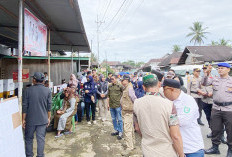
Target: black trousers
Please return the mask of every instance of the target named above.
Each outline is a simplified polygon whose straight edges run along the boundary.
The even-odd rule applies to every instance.
[[[194,98],[197,104],[198,104],[199,112],[199,116],[198,120],[200,120],[202,116],[202,108],[203,110],[202,102],[201,98]]]
[[[211,117],[211,121],[212,137],[212,143],[218,145],[221,143],[221,136],[223,132],[224,128],[224,124],[225,126],[225,127],[227,135],[227,143],[230,149],[231,148],[232,150],[232,112],[230,111],[223,111],[212,109]]]
[[[210,124],[211,114],[212,108],[212,104],[204,103],[202,100],[202,104],[204,112],[206,116],[206,118],[210,129]]]
[[[91,107],[92,115],[92,119],[94,122],[95,118],[96,107],[96,103],[92,103],[91,101],[91,103],[85,102],[86,112],[86,117],[87,121],[90,121],[90,114],[89,116],[90,112],[89,113],[90,109]]]

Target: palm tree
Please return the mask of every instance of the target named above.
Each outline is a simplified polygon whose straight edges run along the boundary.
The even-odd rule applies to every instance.
[[[172,52],[180,52],[181,50],[180,46],[178,45],[173,45]]]
[[[227,46],[232,46],[229,44],[230,40],[226,40],[223,38],[221,39],[219,39],[219,41],[218,45]]]
[[[197,42],[200,46],[202,42],[203,43],[204,43],[203,38],[207,39],[206,38],[205,34],[209,33],[210,32],[205,32],[206,29],[208,29],[208,27],[203,28],[202,23],[200,22],[194,22],[193,25],[193,27],[189,27],[189,29],[192,31],[185,37],[188,37],[192,36],[192,40],[191,38],[190,43],[194,41],[194,45],[196,45]]]
[[[218,42],[214,41],[213,41],[212,40],[210,45],[213,46],[219,45],[218,44]]]

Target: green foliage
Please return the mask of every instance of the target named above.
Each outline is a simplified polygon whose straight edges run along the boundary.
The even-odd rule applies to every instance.
[[[225,46],[232,47],[231,42],[230,40],[226,40],[223,38],[221,39],[218,40],[220,41],[211,41],[211,44],[210,45],[214,46],[218,45]]]
[[[142,62],[137,62],[136,64],[136,62],[132,60],[128,60],[128,61],[121,63],[125,65],[130,65],[130,66],[138,68],[138,67],[142,67],[140,66],[146,63]]]
[[[178,45],[173,45],[172,52],[180,52],[181,50],[180,46]]]
[[[205,35],[208,33],[210,33],[205,31],[205,30],[209,28],[207,27],[203,28],[202,23],[200,22],[194,22],[192,27],[190,27],[188,28],[192,31],[185,37],[192,37],[190,41],[190,42],[194,42],[194,45],[198,44],[200,45],[205,42],[202,40],[207,38],[206,37]]]

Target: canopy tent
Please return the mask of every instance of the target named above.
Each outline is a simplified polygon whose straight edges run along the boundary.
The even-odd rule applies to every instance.
[[[69,51],[90,52],[90,48],[84,27],[79,7],[77,0],[62,0],[56,1],[58,0],[24,0],[24,7],[28,9],[48,27],[51,31],[51,51]],[[18,0],[14,0],[8,1],[2,0],[4,1],[0,1],[0,44],[6,45],[10,47],[17,48],[18,46],[18,19],[19,15]]]

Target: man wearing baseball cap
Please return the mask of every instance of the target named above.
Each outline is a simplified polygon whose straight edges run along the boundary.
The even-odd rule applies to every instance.
[[[45,77],[43,73],[39,72],[35,72],[33,76],[33,86],[27,88],[24,94],[22,105],[23,118],[22,119],[23,128],[25,129],[25,138],[26,156],[31,157],[34,155],[33,152],[33,142],[34,134],[36,131],[37,143],[37,156],[43,157],[44,155],[44,147],[45,143],[46,127],[50,124],[51,110],[51,106],[52,102],[51,101],[52,97],[51,92],[48,88],[45,87],[43,83],[45,79]]]
[[[123,155],[125,155],[129,153],[134,149],[135,139],[133,123],[133,105],[136,98],[133,86],[130,81],[130,76],[127,74],[123,75],[122,84],[124,87],[123,94],[121,98],[122,114],[123,119],[124,135],[125,140],[127,148]]]
[[[220,154],[218,147],[219,146],[221,142],[221,138],[223,131],[224,124],[225,125],[227,136],[227,143],[228,147],[227,156],[225,157],[232,157],[232,78],[229,74],[231,66],[230,64],[226,63],[219,63],[218,66],[218,72],[220,76],[218,77],[211,78],[209,77],[212,66],[210,65],[208,66],[206,72],[205,70],[205,75],[202,79],[202,84],[207,86],[212,84],[213,88],[213,104],[211,116],[212,141],[212,147],[205,151],[206,154]]]
[[[201,79],[200,74],[201,70],[198,68],[194,68],[193,71],[193,77],[190,78],[187,83],[187,94],[191,95],[196,101],[198,105],[199,111],[199,116],[198,121],[197,119],[199,125],[204,125],[202,121],[201,122],[202,112],[202,102],[201,100],[203,92],[202,93],[201,86]]]
[[[182,139],[180,133],[179,126],[179,122],[177,116],[176,109],[172,102],[164,98],[159,95],[159,90],[158,83],[159,81],[156,75],[148,75],[143,77],[143,85],[146,92],[145,96],[136,100],[134,104],[134,118],[136,129],[136,131],[142,136],[142,140],[141,144],[144,157],[152,157],[157,156],[178,157],[176,156],[184,157]]]

